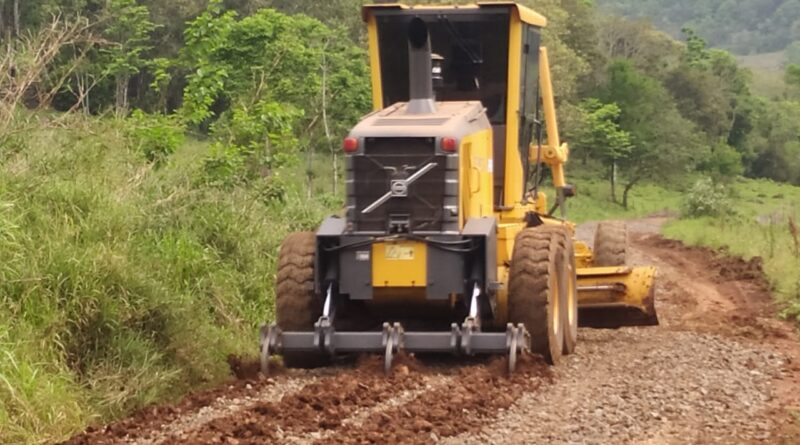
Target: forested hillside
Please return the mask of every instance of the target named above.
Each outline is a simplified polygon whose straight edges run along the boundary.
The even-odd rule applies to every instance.
[[[762,53],[782,50],[794,42],[800,41],[800,0],[748,0],[738,1],[716,0],[598,0],[599,6],[610,12],[631,17],[650,19],[656,26],[666,30],[675,37],[680,36],[681,30],[687,27],[697,30],[701,36],[709,41],[712,46],[725,48],[739,54]]]
[[[271,318],[275,252],[285,232],[314,228],[321,217],[342,207],[340,138],[371,106],[367,55],[358,0],[0,0],[0,373],[0,443],[39,443],[62,439],[92,423],[222,380],[227,374],[226,356],[253,351],[258,323]],[[657,186],[685,191],[693,187],[702,203],[691,207],[692,216],[730,216],[731,208],[721,205],[732,181],[741,175],[800,184],[800,66],[789,66],[785,73],[788,89],[775,101],[752,93],[752,75],[727,51],[711,48],[702,36],[689,32],[684,43],[644,22],[601,13],[584,0],[523,0],[550,19],[543,40],[550,50],[563,138],[572,148],[571,172],[592,185],[581,202],[618,211],[636,206],[637,191]],[[785,10],[772,15],[783,20],[793,16]]]

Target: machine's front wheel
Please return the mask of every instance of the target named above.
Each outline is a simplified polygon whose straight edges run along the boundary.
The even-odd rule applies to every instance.
[[[313,331],[315,322],[322,315],[322,306],[314,291],[314,272],[316,241],[314,232],[297,232],[289,235],[282,244],[279,252],[276,286],[276,313],[277,325],[284,331]],[[302,352],[283,352],[284,364],[288,367],[297,367],[306,368],[324,365],[326,360],[322,355]]]
[[[578,299],[577,268],[573,241],[571,236],[568,232],[564,231],[564,259],[565,257],[564,278],[565,288],[563,306],[564,334],[564,340],[563,355],[571,355],[575,350],[577,345],[578,327],[579,323],[578,318]]]
[[[512,323],[523,323],[531,336],[531,345],[533,352],[543,355],[547,362],[554,365],[558,363],[562,355],[564,347],[564,318],[562,314],[567,287],[565,281],[566,273],[564,235],[563,228],[541,226],[525,229],[516,236],[510,271],[508,303],[509,318]]]
[[[627,227],[625,223],[620,221],[599,222],[595,235],[593,252],[594,258],[594,266],[599,267],[612,267],[625,266],[627,261]]]

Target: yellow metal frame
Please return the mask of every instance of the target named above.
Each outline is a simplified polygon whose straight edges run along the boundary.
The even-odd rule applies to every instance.
[[[610,267],[608,268],[590,268],[578,269],[577,273],[580,304],[582,308],[590,308],[625,307],[634,308],[646,313],[650,311],[645,302],[652,289],[657,271],[654,267]]]
[[[427,247],[425,243],[417,242],[400,241],[392,242],[373,243],[372,248],[372,281],[373,287],[411,288],[425,288],[427,284]],[[401,256],[397,258],[391,258],[389,253],[393,250],[404,250],[409,248],[413,252],[411,257]]]
[[[379,51],[377,25],[375,17],[371,14],[367,16],[368,43],[370,60],[371,78],[373,108],[375,111],[383,109],[383,96],[381,74],[381,65]]]
[[[485,9],[495,7],[509,7],[515,9],[522,22],[539,27],[547,27],[547,19],[542,15],[529,8],[514,2],[500,1],[485,1],[474,4],[460,5],[415,5],[411,6],[400,3],[390,3],[370,5],[366,5],[362,7],[362,18],[366,23],[372,15],[372,11],[382,9],[421,10],[426,10],[435,9],[439,10],[446,9]]]
[[[492,169],[493,155],[491,130],[467,136],[461,141],[459,217],[462,228],[468,218],[494,215],[497,219],[497,250],[498,280],[507,285],[515,238],[526,226],[524,219],[528,212],[536,212],[542,215],[547,213],[547,197],[541,192],[534,203],[523,193],[525,182],[522,159],[518,149],[521,99],[522,57],[522,36],[525,23],[541,28],[547,26],[547,20],[535,11],[512,2],[499,1],[457,6],[430,5],[410,6],[397,3],[363,6],[362,13],[367,25],[374,110],[384,109],[377,24],[373,11],[385,9],[404,10],[510,8],[507,107],[504,196],[501,209],[494,210]],[[651,294],[656,270],[651,267],[627,268],[594,268],[592,250],[584,243],[576,241],[575,248],[580,307],[619,307],[636,308],[645,313],[653,309],[646,304]],[[425,243],[404,242],[422,255],[411,260],[390,260],[385,255],[386,243],[373,245],[373,283],[377,296],[390,291],[402,301],[411,298],[424,299],[424,294],[418,291],[426,286],[427,260]],[[541,46],[539,64],[540,93],[548,139],[542,146],[532,142],[528,155],[531,162],[541,161],[551,169],[555,188],[567,186],[564,168],[569,159],[569,146],[560,140],[548,50]],[[507,323],[508,309],[507,286],[502,286],[496,293],[498,319],[492,321],[499,328]],[[563,225],[574,234],[574,224],[551,218],[543,218],[544,224]]]

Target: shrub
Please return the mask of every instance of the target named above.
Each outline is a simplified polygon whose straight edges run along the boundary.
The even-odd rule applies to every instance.
[[[136,109],[128,120],[126,134],[132,147],[139,151],[149,162],[160,163],[176,151],[179,146],[183,144],[185,137],[184,129],[176,117],[156,114],[148,114]]]
[[[729,192],[724,185],[715,183],[711,178],[705,178],[697,181],[687,194],[684,204],[684,215],[690,217],[694,218],[706,216],[728,216],[734,214]]]

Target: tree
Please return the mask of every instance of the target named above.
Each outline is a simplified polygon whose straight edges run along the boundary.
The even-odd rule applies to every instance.
[[[573,145],[580,150],[584,150],[585,154],[591,153],[592,157],[601,161],[608,169],[612,201],[617,202],[616,190],[617,166],[619,161],[629,156],[633,147],[630,134],[620,128],[618,123],[621,112],[620,108],[615,103],[605,104],[596,99],[591,98],[582,102],[580,107],[584,114],[584,123],[577,139],[573,141]]]
[[[785,81],[787,85],[791,92],[796,93],[800,93],[800,65],[792,64],[787,67],[785,75]]]
[[[105,74],[114,79],[115,83],[115,107],[118,113],[124,113],[128,108],[128,93],[131,76],[139,73],[149,63],[145,53],[151,48],[150,35],[155,26],[150,19],[147,7],[138,5],[135,0],[108,0],[105,9],[105,19],[108,25],[102,34],[113,44],[103,50],[104,57],[102,62]]]
[[[370,107],[369,80],[365,51],[351,42],[344,29],[330,28],[319,21],[303,15],[289,16],[271,9],[264,9],[239,20],[234,12],[224,12],[220,1],[211,2],[208,9],[188,25],[185,34],[186,45],[180,55],[180,68],[188,71],[183,105],[179,112],[189,123],[211,129],[211,134],[227,148],[222,159],[248,159],[248,163],[269,170],[296,159],[303,148],[310,154],[318,148],[327,147],[333,135],[341,135]],[[227,168],[228,162],[217,162]]]
[[[749,174],[753,176],[770,178],[778,181],[791,182],[800,186],[800,121],[797,117],[800,113],[800,102],[790,101],[779,101],[766,104],[759,108],[759,114],[754,130],[748,137],[747,142],[754,152],[754,158],[751,164]]]
[[[603,17],[598,27],[598,33],[597,42],[600,52],[606,60],[626,59],[631,61],[637,69],[652,77],[660,77],[674,67],[679,65],[682,52],[680,45],[666,34],[656,29],[649,22],[642,20],[630,20],[618,17]]]
[[[599,96],[600,100],[607,103],[617,103],[621,111],[619,121],[620,128],[630,134],[632,145],[630,153],[619,161],[619,167],[625,178],[622,205],[628,209],[630,191],[644,179],[668,181],[693,169],[698,160],[706,157],[703,147],[699,141],[693,124],[681,116],[668,92],[658,81],[640,72],[628,61],[619,60],[612,63],[608,70],[608,82],[601,90]]]

